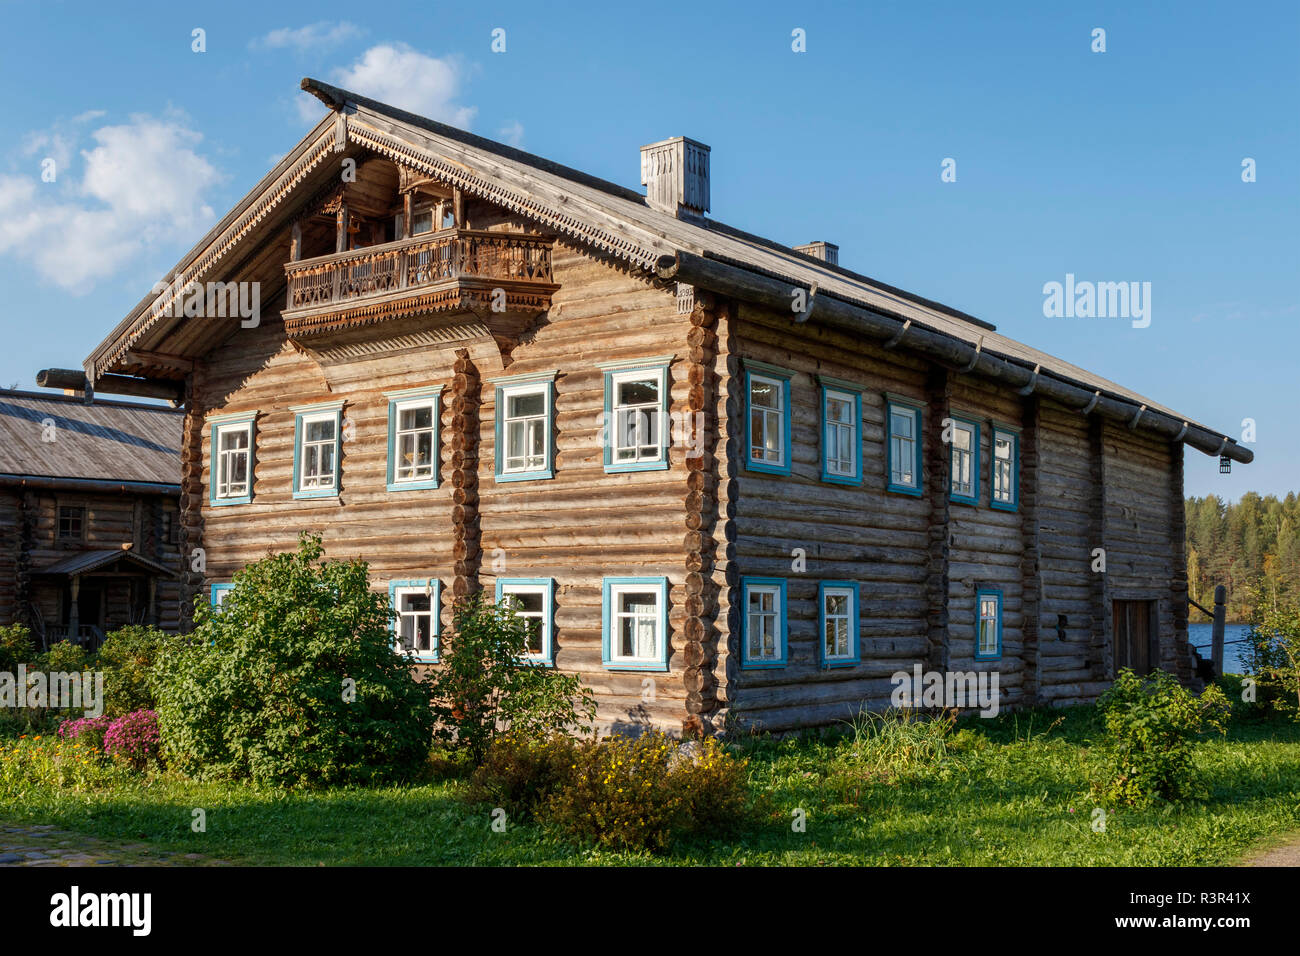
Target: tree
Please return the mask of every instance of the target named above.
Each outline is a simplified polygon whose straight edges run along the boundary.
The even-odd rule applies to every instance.
[[[563,674],[527,661],[529,633],[527,621],[519,617],[509,601],[496,605],[479,592],[461,601],[455,608],[452,631],[443,643],[442,662],[430,679],[439,736],[467,749],[476,765],[482,763],[492,738],[509,729],[515,737],[543,737],[555,733],[589,733],[595,710],[595,699],[576,675]]]
[[[427,686],[413,676],[409,660],[393,651],[388,596],[370,589],[365,561],[323,561],[321,537],[303,535],[295,552],[270,555],[238,572],[220,610],[196,601],[197,627],[189,639],[164,646],[156,672],[159,721],[165,751],[171,765],[197,778],[242,778],[283,786],[371,783],[413,776],[427,763],[434,722]]]

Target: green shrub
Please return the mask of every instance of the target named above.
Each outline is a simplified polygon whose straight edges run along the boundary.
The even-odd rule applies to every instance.
[[[1125,668],[1099,701],[1107,745],[1107,777],[1097,785],[1102,797],[1138,807],[1157,799],[1175,800],[1199,794],[1193,766],[1194,739],[1207,728],[1223,732],[1231,707],[1219,687],[1209,686],[1199,698],[1178,683],[1171,673],[1156,670],[1144,678]]]
[[[575,839],[617,849],[663,851],[685,836],[721,836],[744,820],[748,806],[746,761],[734,758],[714,740],[680,746],[661,732],[648,732],[636,738],[618,737],[578,744],[568,780],[545,801],[539,816]]]
[[[1275,604],[1260,597],[1251,613],[1248,657],[1257,705],[1268,710],[1289,714],[1300,720],[1300,606],[1290,602]]]
[[[573,738],[558,734],[543,738],[507,733],[496,736],[491,742],[483,762],[476,767],[471,777],[466,797],[474,802],[484,802],[507,810],[513,819],[528,819],[536,817],[548,800],[571,780],[576,766],[578,744]]]
[[[456,604],[451,632],[441,643],[441,663],[429,677],[439,736],[468,750],[475,764],[482,762],[494,737],[508,728],[514,735],[543,739],[555,733],[591,733],[588,725],[595,713],[594,696],[583,686],[580,677],[527,663],[529,632],[527,623],[506,603],[495,605],[480,592]]]
[[[111,716],[119,716],[136,711],[156,708],[157,702],[154,687],[154,668],[164,647],[177,639],[156,628],[133,625],[110,631],[99,651],[94,666],[104,674],[104,712]]]
[[[365,561],[322,561],[321,538],[303,535],[296,552],[272,555],[239,571],[220,611],[196,601],[196,628],[189,640],[166,643],[156,664],[158,713],[165,758],[172,767],[199,779],[242,778],[282,786],[366,783],[408,778],[426,771],[433,724],[427,688],[413,676],[409,662],[391,649],[389,598],[370,589]]]
[[[15,672],[19,663],[32,664],[36,658],[35,646],[29,629],[19,624],[0,626],[0,671]]]
[[[78,672],[88,669],[92,661],[92,657],[84,647],[66,640],[62,640],[51,645],[48,651],[39,657],[36,665],[48,674],[59,672],[67,673]]]

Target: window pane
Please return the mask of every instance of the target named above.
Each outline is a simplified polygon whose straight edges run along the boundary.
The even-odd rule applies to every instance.
[[[780,399],[781,389],[776,383],[754,378],[751,382],[751,405],[755,407],[779,409],[781,404]]]
[[[509,396],[507,400],[507,417],[512,418],[531,416],[539,416],[545,414],[545,396],[539,392],[529,393]]]
[[[617,386],[616,405],[637,405],[657,403],[659,399],[658,394],[659,390],[657,380],[644,380],[640,381],[628,381],[620,382]]]
[[[432,428],[432,406],[422,406],[411,408],[402,409],[399,418],[399,426],[401,430],[410,430],[420,428]]]
[[[332,441],[334,437],[334,421],[331,419],[327,420],[320,420],[308,422],[306,428],[306,440],[310,442],[315,441]]]

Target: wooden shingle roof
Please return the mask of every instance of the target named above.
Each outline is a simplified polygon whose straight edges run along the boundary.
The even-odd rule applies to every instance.
[[[287,228],[293,209],[335,175],[332,157],[358,148],[428,174],[653,276],[662,274],[663,262],[690,257],[802,288],[855,310],[872,313],[958,345],[962,359],[976,375],[1013,368],[1014,385],[1032,390],[1040,375],[1059,381],[1082,408],[1092,396],[1100,414],[1149,427],[1205,451],[1248,462],[1254,455],[1230,437],[1192,420],[1127,387],[998,333],[993,325],[956,310],[708,218],[680,218],[649,206],[643,194],[544,159],[309,78],[301,85],[333,109],[176,267],[177,288],[190,280],[209,281],[249,255],[247,247]],[[88,377],[129,369],[123,364],[133,348],[153,349],[174,330],[180,341],[170,350],[200,355],[205,345],[192,322],[187,331],[168,313],[169,299],[150,295],[125,317],[84,364]]]
[[[74,479],[179,485],[182,412],[163,406],[99,400],[87,405],[78,397],[0,389],[0,476],[31,478]]]

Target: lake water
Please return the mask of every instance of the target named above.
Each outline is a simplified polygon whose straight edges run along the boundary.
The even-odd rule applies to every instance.
[[[1249,646],[1246,640],[1249,628],[1246,624],[1225,624],[1224,669],[1226,673],[1242,673],[1246,670],[1243,658]],[[1203,658],[1207,659],[1211,658],[1212,628],[1211,623],[1190,623],[1189,628],[1189,642],[1195,646]]]

